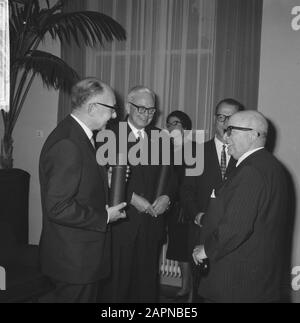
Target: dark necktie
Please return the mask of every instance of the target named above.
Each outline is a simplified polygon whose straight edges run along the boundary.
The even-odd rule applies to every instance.
[[[142,133],[143,132],[139,130],[137,133],[137,141],[139,141],[143,139]]]
[[[224,143],[223,148],[221,154],[221,161],[220,165],[222,177],[222,180],[224,180],[226,171],[226,153],[225,148],[226,150],[226,146]]]

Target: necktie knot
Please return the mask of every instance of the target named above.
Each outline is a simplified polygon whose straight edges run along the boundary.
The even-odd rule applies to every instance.
[[[139,130],[137,133],[137,138],[138,140],[142,139],[142,132]]]

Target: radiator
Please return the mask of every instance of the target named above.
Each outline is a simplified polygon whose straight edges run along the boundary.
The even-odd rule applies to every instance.
[[[181,273],[180,268],[177,261],[166,259],[167,244],[164,244],[162,250],[160,260],[160,280],[162,284],[174,286],[181,286]]]

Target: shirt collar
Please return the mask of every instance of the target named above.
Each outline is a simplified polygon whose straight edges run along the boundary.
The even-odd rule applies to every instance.
[[[144,128],[142,129],[138,129],[131,123],[129,119],[128,120],[128,124],[134,134],[135,138],[137,139],[139,136],[138,132],[140,132],[142,137],[143,138],[144,138],[144,134],[145,130]]]
[[[84,123],[75,116],[76,115],[71,114],[71,117],[77,121],[77,122],[82,128],[86,134],[90,141],[93,136],[93,131],[92,133],[91,129],[88,128],[85,123]]]
[[[216,135],[214,139],[216,147],[219,147],[220,149],[224,147],[222,146],[225,145],[227,149],[227,144],[222,142],[221,140],[217,138],[217,137]]]
[[[236,167],[238,167],[240,163],[244,160],[249,156],[255,152],[264,148],[265,147],[260,147],[249,151],[245,153],[239,158],[237,162]]]

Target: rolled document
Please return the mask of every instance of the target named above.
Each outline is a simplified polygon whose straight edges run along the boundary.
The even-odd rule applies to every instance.
[[[126,197],[126,176],[127,166],[125,163],[125,158],[123,154],[119,154],[118,157],[117,165],[116,166],[112,166],[112,170],[111,185],[109,193],[109,207],[114,206],[119,204],[123,202],[125,202]]]

